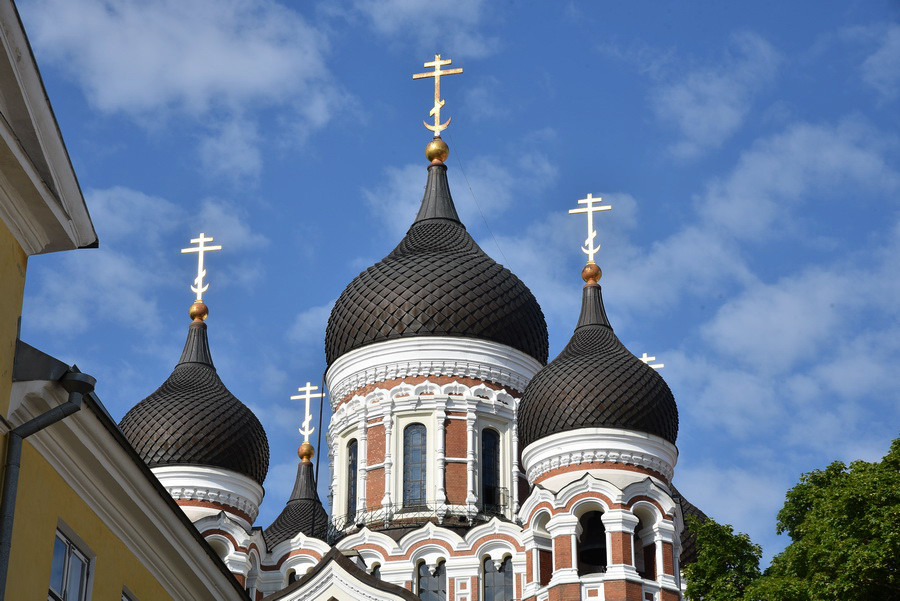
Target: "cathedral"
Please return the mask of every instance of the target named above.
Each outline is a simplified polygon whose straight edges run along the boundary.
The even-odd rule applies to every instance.
[[[682,566],[694,557],[693,539],[683,523],[687,514],[703,515],[672,486],[677,460],[678,410],[672,393],[658,371],[622,345],[604,309],[592,214],[607,208],[590,195],[570,212],[584,214],[589,222],[580,314],[571,316],[574,331],[564,350],[550,361],[547,328],[541,307],[525,283],[479,248],[457,214],[447,177],[448,147],[442,140],[440,77],[460,72],[438,55],[417,78],[435,78],[433,141],[426,148],[425,197],[407,232],[390,254],[351,280],[332,308],[325,335],[326,387],[332,412],[324,450],[302,440],[294,488],[281,513],[271,524],[256,524],[270,458],[266,433],[256,416],[228,390],[214,364],[205,321],[209,311],[202,299],[202,256],[212,238],[194,239],[201,262],[184,350],[169,378],[125,415],[118,428],[253,600],[361,600],[486,601],[598,599],[629,601],[673,601],[683,598]],[[318,497],[314,453],[328,458],[330,512]],[[311,433],[309,403],[317,388],[308,384],[302,391],[307,409],[301,433]]]

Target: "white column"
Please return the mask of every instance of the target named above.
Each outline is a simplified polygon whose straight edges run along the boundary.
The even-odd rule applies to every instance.
[[[434,431],[436,468],[434,476],[435,480],[435,488],[436,492],[435,501],[438,507],[446,503],[445,479],[445,450],[446,428],[446,400],[438,401],[434,417]]]
[[[557,514],[548,521],[546,527],[551,537],[551,547],[553,551],[552,562],[552,576],[548,587],[566,583],[579,582],[577,566],[577,538],[580,526],[578,518],[571,514]],[[557,568],[556,564],[557,558],[556,551],[557,547],[554,540],[560,537],[566,537],[570,540],[571,548],[570,555],[571,563],[570,567]]]
[[[676,538],[676,529],[672,522],[664,520],[653,526],[653,535],[656,548],[656,579],[663,586],[667,588],[679,588],[679,571]],[[674,575],[668,575],[664,573],[664,560],[663,543],[670,543],[674,557],[672,558]]]
[[[368,425],[365,410],[363,410],[358,427],[358,455],[357,501],[357,514],[365,513],[367,505],[366,489],[367,485],[367,433]]]
[[[515,519],[520,507],[519,505],[518,490],[519,472],[518,451],[517,418],[513,418],[511,433],[512,461],[512,470],[511,468],[512,481],[510,485],[510,498],[512,499],[511,506],[512,512],[506,516]]]
[[[392,407],[389,407],[384,417],[382,422],[385,428],[385,448],[384,471],[384,496],[382,500],[382,505],[387,517],[390,517],[392,500],[392,486],[393,482],[392,469],[392,438],[393,414]]]
[[[476,417],[475,413],[469,408],[466,417],[467,441],[467,454],[466,458],[467,470],[467,495],[466,500],[468,512],[475,513],[475,503],[477,500],[475,493],[475,433],[474,433]]]
[[[608,559],[606,579],[623,579],[627,578],[636,579],[640,578],[634,566],[632,556],[632,565],[612,563],[612,548],[611,533],[616,532],[620,533],[631,540],[630,546],[633,548],[634,531],[639,522],[639,518],[630,511],[621,509],[612,509],[603,513],[601,517],[607,536],[607,545]]]

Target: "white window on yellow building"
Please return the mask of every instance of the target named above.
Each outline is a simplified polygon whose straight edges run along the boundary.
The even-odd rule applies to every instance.
[[[87,555],[62,533],[57,530],[54,546],[51,576],[48,597],[48,601],[86,601],[90,576],[91,563]]]

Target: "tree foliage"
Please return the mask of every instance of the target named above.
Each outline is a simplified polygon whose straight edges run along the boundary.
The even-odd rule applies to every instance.
[[[753,543],[748,535],[743,533],[735,533],[730,525],[721,525],[710,519],[702,521],[694,516],[688,516],[686,520],[687,527],[695,534],[698,553],[697,561],[685,567],[684,571],[687,582],[686,596],[695,601],[739,601],[750,584],[760,577],[759,563],[761,555],[761,547]]]
[[[893,440],[889,453],[879,462],[854,461],[848,466],[838,460],[825,468],[804,474],[797,485],[787,492],[785,503],[777,518],[777,533],[788,533],[792,541],[763,574],[758,571],[759,549],[745,534],[734,534],[730,526],[722,526],[709,519],[706,523],[688,522],[697,534],[698,562],[684,569],[688,584],[686,595],[694,601],[845,601],[900,600],[900,439]]]

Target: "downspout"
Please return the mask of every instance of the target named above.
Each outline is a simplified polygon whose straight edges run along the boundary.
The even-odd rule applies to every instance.
[[[92,392],[97,380],[90,375],[69,371],[58,382],[69,394],[68,401],[34,418],[10,431],[8,435],[5,467],[3,484],[0,493],[0,601],[4,600],[5,596],[11,550],[11,544],[23,442],[25,438],[59,421],[81,409],[83,396]]]

